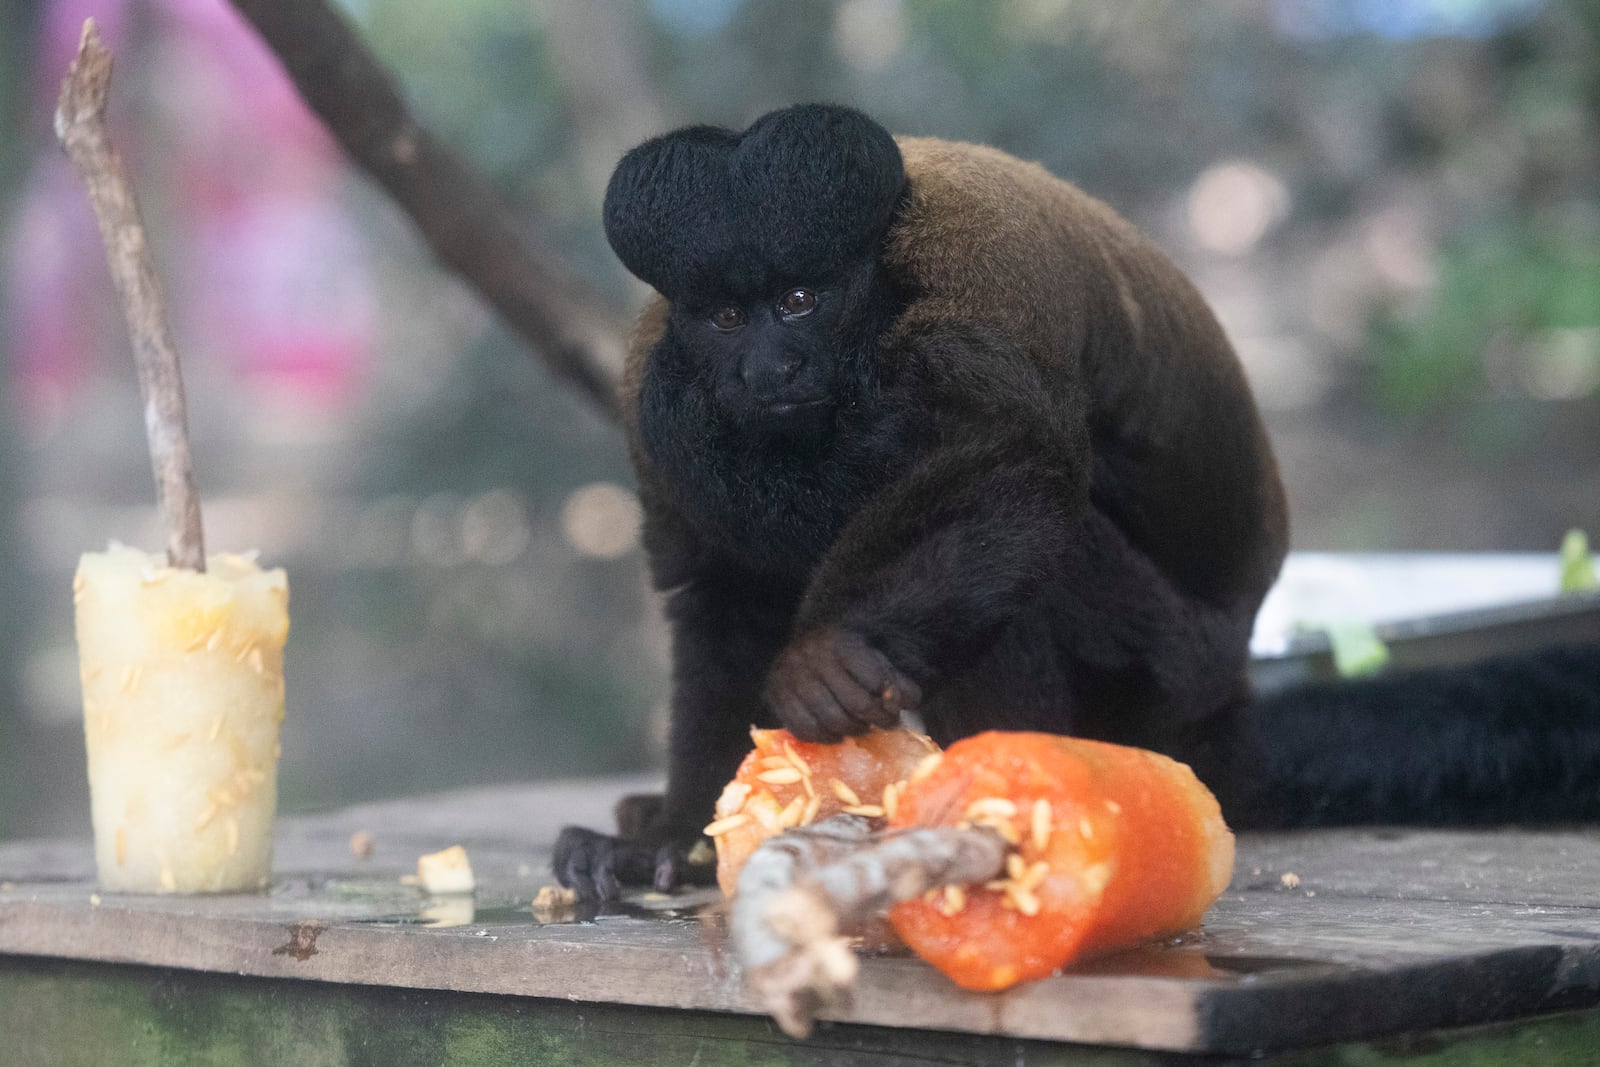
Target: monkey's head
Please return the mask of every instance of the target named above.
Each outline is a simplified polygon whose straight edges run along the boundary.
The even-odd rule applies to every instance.
[[[605,198],[604,223],[609,243],[628,269],[663,295],[671,305],[667,339],[652,359],[678,365],[650,370],[672,375],[721,416],[747,431],[811,438],[827,432],[835,407],[849,397],[869,322],[878,310],[876,255],[906,181],[899,151],[889,132],[859,112],[835,106],[801,105],[767,114],[741,133],[708,126],[686,128],[649,141],[625,155],[612,176]]]

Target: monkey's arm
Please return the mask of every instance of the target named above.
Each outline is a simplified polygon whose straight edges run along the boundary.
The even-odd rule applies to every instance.
[[[768,681],[766,700],[786,726],[808,740],[832,740],[881,724],[902,706],[915,707],[920,691],[980,656],[1021,604],[1042,584],[1050,582],[1087,507],[1089,460],[1083,398],[1071,382],[1050,382],[1018,345],[989,331],[944,329],[911,339],[888,391],[891,403],[910,405],[925,427],[904,473],[879,491],[847,524],[813,576],[796,618],[795,639],[781,654]],[[874,673],[871,656],[885,665]]]
[[[614,899],[624,884],[653,885],[664,892],[683,882],[704,883],[714,879],[714,866],[690,855],[704,840],[700,830],[711,818],[716,797],[750,747],[749,729],[763,718],[758,688],[786,633],[787,612],[769,602],[770,585],[731,566],[707,566],[673,593],[666,607],[673,634],[673,680],[668,787],[659,804],[642,805],[643,798],[628,798],[631,814],[645,817],[624,819],[619,808],[619,835],[613,836],[578,827],[564,828],[556,846],[554,866],[558,879],[588,900]]]

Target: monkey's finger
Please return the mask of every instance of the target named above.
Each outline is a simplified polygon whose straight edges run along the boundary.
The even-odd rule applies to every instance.
[[[567,826],[561,830],[553,850],[552,870],[560,884],[572,890],[581,898],[593,893],[593,885],[589,875],[588,838],[592,832],[578,827]]]
[[[831,657],[818,665],[818,676],[838,704],[850,716],[860,721],[866,721],[871,715],[877,703],[877,694],[857,680],[837,657]]]
[[[890,681],[885,686],[884,701],[887,706],[892,699],[896,706],[896,715],[900,711],[915,711],[920,707],[922,699],[920,687],[909,677],[891,668],[892,674]]]
[[[616,872],[617,843],[609,840],[598,851],[591,875],[599,899],[603,901],[612,901],[620,898],[622,886]]]
[[[900,710],[898,704],[886,701],[881,693],[872,693],[870,702],[857,716],[858,720],[866,724],[883,728],[891,728],[899,724]]]
[[[656,853],[655,870],[653,885],[658,892],[669,892],[680,886],[712,884],[716,879],[716,866],[714,861],[697,863],[692,859],[695,846],[705,839],[697,837],[693,843],[678,841],[660,846]]]
[[[803,710],[798,712],[791,712],[782,719],[787,729],[799,740],[811,743],[831,743],[835,740],[824,727],[807,712]]]
[[[895,725],[902,710],[915,707],[920,701],[920,689],[896,669],[886,656],[859,639],[838,642],[839,662],[868,695],[873,705],[865,716],[877,725],[888,727]]]
[[[814,718],[806,705],[794,692],[785,675],[781,675],[774,678],[769,684],[765,698],[766,706],[781,724],[802,741],[817,742],[826,740],[824,728]]]
[[[871,706],[870,717],[876,725],[887,728],[897,726],[904,706],[902,692],[892,679],[884,682],[879,690],[873,692],[873,702]]]
[[[837,705],[823,684],[807,671],[792,670],[785,673],[775,688],[780,695],[772,706],[780,721],[802,740],[817,743],[834,743],[845,734],[837,717]]]
[[[825,741],[834,742],[860,731],[860,726],[839,702],[819,675],[814,674],[797,683],[796,691],[810,715],[817,723],[823,732]]]
[[[604,835],[579,827],[566,827],[560,833],[554,852],[552,868],[559,882],[574,891],[580,900],[589,902],[615,899],[620,896],[620,886],[613,870],[611,857],[615,844],[614,840]]]
[[[658,850],[652,882],[653,889],[660,893],[670,893],[677,887],[679,880],[677,857],[671,845],[664,845]]]
[[[886,678],[895,671],[888,658],[861,637],[847,633],[842,635],[834,643],[837,657],[841,665],[867,690],[877,692]]]

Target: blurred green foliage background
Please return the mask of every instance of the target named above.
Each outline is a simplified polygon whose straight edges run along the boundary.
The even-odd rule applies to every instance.
[[[1280,453],[1300,549],[1553,550],[1568,526],[1600,527],[1600,4],[1582,0],[527,0],[344,0],[342,8],[396,74],[417,114],[489,174],[535,230],[623,308],[641,297],[605,248],[596,211],[615,158],[642,138],[689,121],[741,126],[772,106],[817,99],[856,104],[897,132],[990,142],[1080,184],[1150,231],[1209,295],[1241,353]],[[114,112],[179,315],[201,484],[214,545],[255,546],[290,571],[294,610],[282,791],[288,809],[486,781],[649,767],[659,758],[665,689],[664,641],[632,530],[631,479],[617,433],[561,388],[453,281],[441,275],[393,207],[258,97],[248,35],[220,0],[125,0],[116,4],[119,69]],[[78,195],[61,176],[47,121],[68,28],[96,7],[85,0],[0,0],[0,230],[7,240],[5,333],[9,368],[0,388],[0,835],[86,830],[69,596],[74,559],[111,538],[157,544],[131,367]],[[251,355],[233,318],[207,327],[206,314],[250,289],[229,271],[254,255],[288,278],[257,322],[328,318],[344,346],[314,387]],[[284,185],[344,229],[336,247],[319,226],[286,253],[271,243],[289,228],[231,229],[241,208],[284,195],[260,174],[300,151],[308,161]],[[37,324],[83,319],[69,373],[34,353]],[[31,284],[50,276],[44,251],[69,258],[55,288]]]

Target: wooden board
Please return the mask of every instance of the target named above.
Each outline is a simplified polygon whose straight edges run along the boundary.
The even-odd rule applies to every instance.
[[[974,1067],[1196,1067],[1197,1063],[1257,1067],[1459,1067],[1463,1064],[1591,1065],[1600,1042],[1600,1011],[1570,1012],[1524,1020],[1262,1057],[1219,1057],[832,1023],[805,1041],[789,1041],[767,1020],[745,1015],[272,979],[0,955],[0,1063],[57,1067],[169,1067],[176,1064],[235,1065],[381,1065],[385,1067],[508,1064],[555,1067],[589,1064],[619,1067],[919,1067],[934,1064]]]
[[[1330,1044],[1383,1034],[1472,1024],[1600,1002],[1600,832],[1312,832],[1243,838],[1233,886],[1194,935],[1074,969],[1067,974],[997,995],[966,993],[912,957],[867,959],[853,1005],[829,1017],[842,1022],[1043,1040],[1229,1054]],[[405,988],[501,994],[704,1012],[756,1013],[705,894],[665,901],[633,897],[624,911],[587,923],[538,924],[526,906],[545,876],[549,844],[565,822],[606,825],[609,802],[637,781],[482,789],[280,820],[275,885],[268,895],[198,898],[95,895],[88,842],[22,842],[0,845],[0,953]],[[400,879],[420,853],[458,842],[468,846],[481,885],[470,914],[455,915],[460,925],[423,925],[447,913]],[[347,840],[356,830],[371,833],[377,848],[370,861],[352,857]]]

